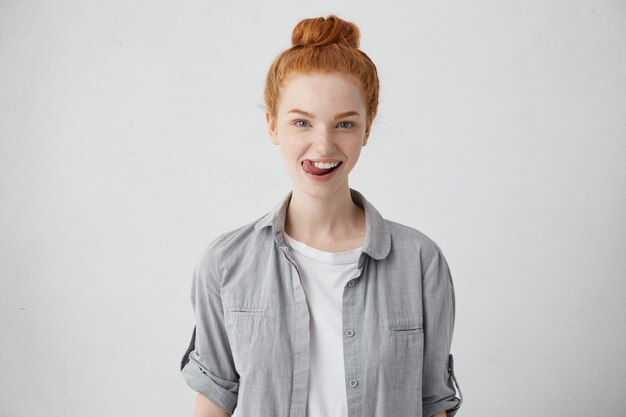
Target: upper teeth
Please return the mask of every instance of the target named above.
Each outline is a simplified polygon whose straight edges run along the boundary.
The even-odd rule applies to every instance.
[[[328,163],[322,162],[313,162],[312,160],[313,165],[318,168],[320,168],[327,169],[336,167],[339,163],[339,162]]]

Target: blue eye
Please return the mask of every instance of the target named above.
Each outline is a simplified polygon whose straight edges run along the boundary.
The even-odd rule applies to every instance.
[[[354,122],[347,121],[343,121],[345,122],[340,122],[340,124],[344,123],[348,123],[351,125],[346,127],[352,127],[353,123]]]
[[[307,121],[303,120],[297,120],[293,123],[297,126],[300,127],[304,127],[306,126],[299,125],[297,124],[301,122],[305,123],[309,123]]]

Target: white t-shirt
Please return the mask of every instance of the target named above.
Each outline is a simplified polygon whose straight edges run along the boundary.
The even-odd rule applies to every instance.
[[[362,247],[342,252],[327,252],[314,248],[296,240],[284,233],[286,242],[291,248],[300,272],[310,314],[310,363],[307,408],[306,417],[348,417],[345,373],[343,351],[342,303],[344,288],[355,272]]]

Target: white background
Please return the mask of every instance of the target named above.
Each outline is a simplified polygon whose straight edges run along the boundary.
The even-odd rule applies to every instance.
[[[290,189],[292,183],[264,126],[262,92],[266,72],[275,55],[290,45],[291,30],[300,19],[333,13],[360,25],[361,47],[378,66],[381,85],[379,117],[349,181],[387,218],[419,229],[440,244],[449,262],[456,289],[457,313],[452,352],[464,402],[458,415],[523,417],[620,415],[626,408],[626,307],[626,3],[622,1],[406,1],[385,5],[380,1],[201,2],[197,1],[0,1],[0,413],[1,417],[191,416],[195,396],[178,372],[194,323],[189,296],[193,269],[207,243],[219,234],[265,215]]]

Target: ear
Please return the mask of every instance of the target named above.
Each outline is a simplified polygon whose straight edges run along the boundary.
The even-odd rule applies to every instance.
[[[270,139],[273,144],[278,145],[279,143],[277,133],[277,124],[275,119],[271,116],[269,112],[265,113],[266,118],[267,128]]]
[[[371,123],[366,129],[363,139],[362,144],[363,148],[367,144],[371,129]]]

